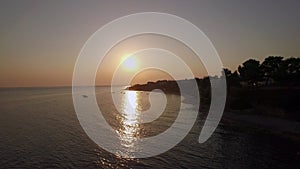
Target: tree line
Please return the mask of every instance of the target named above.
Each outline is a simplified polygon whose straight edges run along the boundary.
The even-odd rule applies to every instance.
[[[284,59],[282,56],[270,56],[266,58],[262,63],[254,59],[249,59],[240,65],[237,70],[233,72],[225,67],[224,72],[227,78],[227,82],[229,86],[246,86],[250,87],[267,86],[299,86],[300,82],[300,58],[292,57]]]

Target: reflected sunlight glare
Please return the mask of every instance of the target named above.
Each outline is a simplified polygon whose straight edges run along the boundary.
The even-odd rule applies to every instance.
[[[125,91],[122,97],[122,108],[121,106],[122,111],[121,112],[120,111],[121,117],[120,127],[117,132],[118,133],[120,138],[120,142],[123,148],[122,152],[118,153],[127,154],[137,150],[136,143],[138,141],[140,132],[140,128],[139,119],[140,113],[138,109],[139,103],[138,101],[139,97],[139,93],[135,91]]]

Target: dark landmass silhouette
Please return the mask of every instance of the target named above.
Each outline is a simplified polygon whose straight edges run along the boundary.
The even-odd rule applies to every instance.
[[[279,56],[270,56],[261,63],[253,59],[249,59],[239,66],[237,70],[232,73],[231,70],[224,68],[222,73],[226,76],[227,90],[227,94],[225,110],[223,114],[222,121],[238,128],[247,128],[247,130],[257,130],[279,135],[283,137],[300,141],[300,106],[299,102],[300,98],[300,58],[293,57],[285,59]],[[186,95],[192,95],[195,93],[181,93],[177,83],[191,83],[196,80],[197,84],[197,90],[200,95],[199,117],[205,119],[210,106],[211,92],[211,86],[210,79],[221,77],[204,77],[202,78],[180,80],[160,80],[156,82],[149,82],[146,84],[136,84],[127,88],[127,90],[146,91],[151,91],[158,89],[167,94]]]
[[[239,66],[237,71],[232,72],[228,69],[224,68],[224,74],[226,75],[227,89],[227,95],[225,111],[250,114],[262,115],[289,119],[295,121],[300,121],[300,104],[298,103],[300,99],[300,58],[293,57],[285,59],[279,56],[270,56],[261,63],[253,59],[249,59]],[[193,92],[187,93],[180,93],[180,91],[177,83],[191,83],[196,80],[198,89],[193,91],[199,91],[201,103],[200,106],[200,111],[204,111],[208,109],[210,104],[211,87],[210,78],[219,78],[217,77],[205,77],[200,79],[200,78],[180,80],[160,80],[156,82],[149,82],[146,84],[136,84],[127,88],[127,90],[146,91],[151,91],[158,89],[167,94],[188,95],[193,95]]]

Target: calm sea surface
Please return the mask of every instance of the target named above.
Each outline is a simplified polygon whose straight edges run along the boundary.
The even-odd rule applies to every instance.
[[[143,159],[123,159],[100,148],[85,134],[78,121],[73,105],[71,88],[11,88],[9,89],[0,89],[0,168],[173,168],[279,168],[300,168],[300,143],[292,140],[258,131],[224,123],[220,123],[212,137],[206,143],[198,144],[198,138],[204,120],[199,117],[191,131],[182,142],[169,151],[154,157]],[[128,101],[133,101],[137,109],[141,111],[148,109],[150,105],[147,99],[150,93],[118,90],[111,92],[109,87],[96,87],[96,94],[99,106],[106,120],[119,134],[120,142],[112,144],[123,144],[129,148],[134,148],[134,141],[142,137],[148,137],[156,135],[164,131],[171,126],[177,114],[181,97],[174,95],[167,95],[168,102],[165,111],[159,119],[147,124],[140,124],[138,114],[117,113],[110,96],[114,95],[121,100],[120,106],[124,111]],[[186,112],[193,105],[186,105]]]

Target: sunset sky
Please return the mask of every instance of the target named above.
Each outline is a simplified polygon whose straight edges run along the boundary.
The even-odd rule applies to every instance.
[[[1,0],[0,11],[0,20],[1,24],[0,31],[0,87],[51,86],[70,86],[72,81],[72,75],[77,56],[87,39],[102,26],[113,20],[126,15],[139,12],[160,12],[174,14],[191,22],[201,29],[210,39],[218,52],[225,67],[235,70],[239,64],[250,58],[261,60],[270,55],[280,55],[286,57],[300,57],[300,9],[300,1],[295,0],[283,1],[266,0],[262,1],[241,1],[237,0],[201,1],[164,0],[158,1],[154,0],[148,1],[111,1],[33,1]],[[98,70],[103,74],[98,76],[96,81],[98,85],[109,83],[114,66],[120,63],[123,56],[140,48],[144,45],[155,45],[174,50],[183,55],[190,64],[195,75],[200,77],[206,74],[201,64],[193,60],[193,54],[178,42],[164,37],[150,36],[130,38],[121,45],[115,47],[106,57],[107,66],[103,66]],[[154,71],[146,75],[155,80],[162,75]],[[145,82],[141,75],[135,82]],[[142,62],[147,60],[136,60]]]

